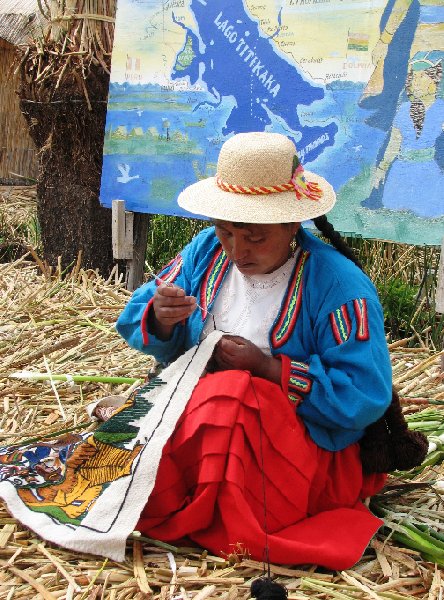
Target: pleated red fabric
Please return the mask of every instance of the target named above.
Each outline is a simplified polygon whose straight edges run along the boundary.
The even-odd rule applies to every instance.
[[[331,452],[319,448],[311,439],[301,420],[279,386],[243,371],[227,371],[207,375],[201,379],[163,452],[154,489],[141,515],[138,528],[145,535],[165,541],[173,541],[187,538],[217,554],[230,553],[237,544],[248,550],[253,559],[263,560],[265,544],[267,530],[270,562],[290,564],[317,564],[333,569],[347,569],[359,560],[370,540],[382,523],[362,504],[362,499],[379,491],[385,482],[385,474],[363,476],[359,454],[359,444],[354,444],[341,451]]]

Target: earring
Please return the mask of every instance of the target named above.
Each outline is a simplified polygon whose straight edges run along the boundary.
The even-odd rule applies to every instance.
[[[291,256],[295,256],[294,255],[298,246],[298,243],[294,237],[290,243],[290,250]]]

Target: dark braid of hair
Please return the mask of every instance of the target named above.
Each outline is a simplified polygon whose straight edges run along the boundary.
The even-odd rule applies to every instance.
[[[338,232],[334,228],[325,215],[312,219],[316,227],[331,243],[338,251],[349,259],[363,271],[365,272],[362,264],[356,256],[354,252],[347,244]]]

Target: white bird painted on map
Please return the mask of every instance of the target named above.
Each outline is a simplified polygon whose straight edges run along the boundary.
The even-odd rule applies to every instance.
[[[358,152],[362,149],[362,145],[358,145],[356,146],[352,146],[352,148],[356,151],[354,152]]]
[[[135,179],[139,178],[139,175],[131,176],[129,175],[130,169],[130,165],[126,164],[118,164],[118,170],[120,171],[121,175],[122,176],[117,177],[117,181],[121,183],[127,183],[132,180]]]

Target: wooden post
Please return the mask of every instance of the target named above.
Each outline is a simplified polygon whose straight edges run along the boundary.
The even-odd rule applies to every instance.
[[[128,291],[133,291],[139,287],[143,281],[144,266],[149,220],[149,215],[141,213],[134,213],[125,211],[125,202],[122,200],[112,200],[112,233],[113,255],[115,259],[122,260],[126,260],[126,283]]]
[[[150,215],[143,213],[134,213],[133,234],[133,258],[127,264],[127,288],[129,291],[133,291],[139,287],[143,282],[144,268],[146,252],[147,240]]]

